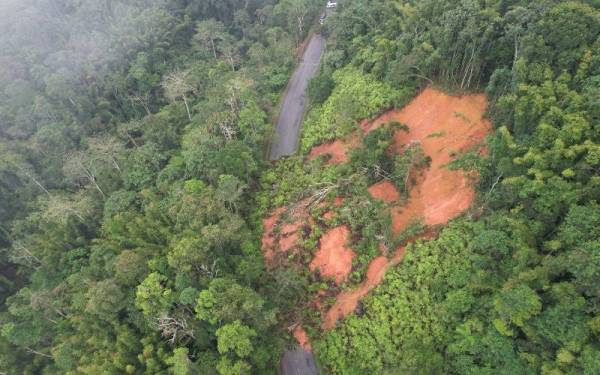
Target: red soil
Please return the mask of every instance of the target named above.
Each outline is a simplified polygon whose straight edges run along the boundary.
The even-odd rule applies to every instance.
[[[394,233],[402,231],[411,219],[421,219],[428,225],[446,224],[450,220],[466,210],[474,199],[475,194],[472,182],[462,171],[452,171],[447,168],[447,164],[453,160],[452,153],[466,151],[482,143],[485,137],[491,130],[491,124],[482,118],[486,108],[486,99],[484,94],[478,94],[458,96],[451,96],[433,88],[427,88],[421,94],[402,110],[389,111],[371,123],[363,123],[363,129],[368,132],[389,121],[397,121],[408,125],[410,132],[397,131],[395,135],[396,146],[400,151],[402,146],[413,142],[419,142],[425,153],[432,158],[431,166],[424,174],[423,179],[411,190],[409,204],[392,212]]]
[[[350,230],[348,226],[339,226],[327,232],[320,240],[320,247],[310,265],[310,270],[314,272],[319,269],[321,275],[327,277],[333,277],[338,285],[344,282],[350,273],[352,268],[352,261],[355,255],[354,251],[347,246],[350,236]]]
[[[342,197],[336,197],[334,201],[333,202],[333,207],[339,207],[343,204],[344,200],[344,198]],[[334,217],[335,211],[331,210],[332,211],[328,211],[323,214],[323,219],[327,220],[331,220]],[[325,204],[321,204],[321,207],[325,206]]]
[[[402,110],[389,111],[371,123],[365,121],[361,125],[366,133],[389,121],[397,121],[408,125],[410,132],[397,131],[394,138],[397,149],[400,153],[404,145],[419,141],[425,153],[432,158],[430,169],[426,170],[410,193],[410,198],[407,204],[392,210],[392,224],[395,235],[403,231],[412,220],[422,220],[428,225],[446,224],[450,220],[465,211],[473,201],[475,194],[471,181],[460,171],[450,171],[446,165],[453,160],[451,152],[463,152],[481,143],[486,135],[491,131],[490,123],[482,118],[486,108],[486,97],[482,94],[454,97],[432,88],[428,88]],[[388,267],[400,263],[404,257],[405,247],[399,247],[390,261],[384,257],[375,258],[369,266],[366,279],[357,289],[341,293],[337,298],[336,302],[326,314],[322,326],[324,330],[333,329],[338,321],[355,310],[360,300],[371,290],[381,282]],[[373,197],[389,202],[397,191],[384,182],[371,187],[369,191]],[[431,233],[426,233],[418,238],[431,237]]]
[[[283,225],[281,229],[279,241],[279,250],[283,252],[287,252],[291,250],[295,245],[300,236],[299,230],[303,224],[299,222],[295,222]]]
[[[369,265],[367,272],[366,280],[356,289],[349,291],[344,291],[337,296],[335,304],[328,310],[323,320],[322,329],[327,330],[334,328],[337,321],[355,310],[358,305],[359,300],[365,296],[376,286],[382,281],[386,271],[389,266],[389,261],[385,256],[381,256],[374,259]]]
[[[345,199],[342,197],[337,197],[334,199],[333,206],[335,207],[339,207],[343,205]]]
[[[400,199],[400,195],[395,186],[392,182],[386,180],[371,186],[368,190],[372,197],[376,199],[380,199],[384,201],[389,203],[398,201]]]
[[[340,293],[336,298],[336,302],[326,313],[323,319],[321,328],[326,331],[335,328],[336,323],[349,314],[355,311],[360,300],[368,294],[368,293],[382,282],[388,268],[398,265],[403,259],[405,254],[405,247],[401,245],[394,253],[391,260],[384,256],[380,256],[372,260],[368,268],[365,280],[360,284],[358,288]],[[432,232],[428,232],[413,239],[411,242],[420,239],[432,238],[435,234]]]
[[[280,207],[274,210],[267,218],[263,219],[264,231],[263,229],[262,245],[263,255],[267,266],[274,266],[276,257],[278,253],[286,253],[296,249],[296,245],[301,236],[301,229],[305,221],[309,219],[308,215],[308,211],[306,207],[307,200],[303,200],[296,205],[290,212],[291,216],[291,222],[286,223],[282,222],[284,213],[289,210],[288,207]],[[279,227],[279,231],[275,230]]]
[[[295,232],[285,237],[280,238],[279,243],[279,250],[283,252],[287,252],[294,248],[299,238],[299,233]]]
[[[309,160],[313,160],[320,156],[325,155],[330,155],[331,157],[327,163],[330,164],[339,164],[344,163],[348,161],[348,157],[347,153],[348,149],[348,145],[340,140],[336,140],[336,141],[320,145],[313,148],[311,150],[308,157]]]
[[[285,210],[285,207],[280,207],[275,209],[272,214],[263,220],[263,227],[262,248],[264,253],[265,263],[268,265],[272,264],[275,254],[275,250],[276,234],[274,233],[274,229],[277,223],[280,219],[281,215]]]
[[[304,349],[310,352],[312,349],[308,336],[306,332],[300,324],[299,324],[294,328],[293,333],[294,338],[298,341],[299,345]]]
[[[427,88],[407,106],[401,110],[390,110],[372,122],[364,121],[360,125],[366,133],[390,121],[396,121],[408,125],[410,132],[397,131],[395,135],[395,148],[400,153],[407,144],[419,142],[426,155],[431,156],[431,165],[418,176],[416,184],[410,191],[408,200],[402,207],[392,207],[392,224],[394,235],[402,232],[412,220],[420,220],[429,226],[445,224],[469,208],[475,196],[472,180],[461,171],[451,171],[446,167],[453,159],[453,154],[467,151],[483,143],[483,139],[492,130],[489,122],[483,119],[487,101],[483,94],[451,96],[432,88]],[[327,330],[334,328],[337,322],[355,310],[360,300],[381,282],[388,268],[401,263],[405,253],[405,246],[398,247],[389,258],[385,256],[389,251],[382,243],[382,255],[376,258],[369,264],[365,279],[355,290],[341,292],[337,297],[336,302],[323,316],[322,329]],[[344,282],[351,271],[354,252],[348,245],[351,231],[346,225],[329,230],[320,240],[320,247],[310,265],[312,273],[318,269],[324,277],[333,277],[338,284]],[[263,249],[267,265],[272,265],[273,258],[280,251],[286,252],[293,249],[300,235],[300,215],[294,214],[294,223],[282,225],[278,235],[274,230],[279,224],[285,208],[279,208],[264,220]],[[330,164],[348,162],[348,149],[357,146],[359,138],[357,134],[345,141],[340,140],[313,148],[308,157],[312,160],[320,155],[331,154]],[[369,191],[374,198],[390,203],[400,201],[400,195],[393,184],[387,181],[370,186]],[[302,347],[311,349],[306,332],[299,326],[294,329],[294,335]],[[319,291],[310,305],[320,310],[327,291]],[[411,240],[431,238],[436,234],[429,231]],[[324,219],[331,219],[335,211],[329,211],[324,214]],[[343,204],[343,198],[337,198],[334,207]]]

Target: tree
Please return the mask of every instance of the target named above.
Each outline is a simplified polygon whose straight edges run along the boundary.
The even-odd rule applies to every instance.
[[[237,211],[237,204],[247,186],[241,182],[238,178],[230,175],[220,175],[219,178],[219,184],[216,190],[216,197],[225,204],[235,211]]]
[[[139,251],[131,250],[125,250],[116,257],[114,263],[115,277],[118,282],[126,286],[133,286],[141,282],[147,273],[148,269],[147,264],[147,259],[141,255]]]
[[[63,168],[63,172],[68,179],[70,179],[73,184],[80,184],[91,183],[102,196],[102,197],[106,197],[106,195],[100,186],[97,180],[98,166],[93,157],[90,155],[82,151],[73,151],[67,155]]]
[[[539,296],[530,288],[526,285],[521,284],[515,287],[503,291],[495,298],[494,302],[495,310],[500,316],[503,322],[512,323],[518,327],[523,328],[527,320],[540,313],[542,306]],[[502,330],[501,333],[511,336],[512,334]],[[504,327],[499,321],[497,328]]]
[[[2,159],[2,163],[3,167],[1,171],[4,177],[3,180],[6,184],[10,179],[8,174],[14,174],[24,180],[29,180],[33,183],[44,193],[50,197],[50,193],[43,182],[35,171],[34,167],[21,155],[18,153],[10,151],[5,145],[0,143],[0,156]],[[16,185],[11,188],[16,190]]]
[[[62,225],[66,225],[70,217],[75,216],[80,222],[84,223],[92,217],[94,212],[94,202],[90,196],[83,191],[75,195],[67,196],[69,195],[54,195],[48,198],[46,204],[46,208],[42,215],[44,219],[50,222],[61,223]]]
[[[107,135],[98,137],[88,139],[89,151],[98,161],[109,163],[118,171],[121,172],[121,168],[118,160],[123,156],[125,150],[123,145],[117,138]]]
[[[213,19],[209,19],[197,23],[196,28],[196,32],[193,39],[196,43],[197,46],[203,48],[210,47],[210,48],[216,61],[217,57],[217,43],[225,38],[226,34],[224,25],[220,22]]]
[[[222,39],[224,40],[218,45],[218,50],[228,63],[230,65],[232,72],[235,72],[236,66],[240,59],[240,54],[237,46],[236,46],[234,38],[230,36],[228,36]]]
[[[96,283],[92,286],[90,288],[86,294],[87,300],[85,311],[98,317],[106,321],[114,321],[118,312],[125,307],[126,303],[124,294],[119,285],[113,279],[108,279]]]
[[[250,288],[242,286],[230,279],[218,278],[211,281],[209,288],[201,291],[195,309],[197,318],[212,324],[223,323],[232,323],[238,320],[243,323],[256,327],[265,328],[271,326],[275,321],[275,310],[265,308],[265,300]]]
[[[251,366],[243,360],[248,357],[254,350],[252,339],[257,336],[256,332],[252,329],[244,325],[238,320],[220,327],[216,332],[217,340],[217,348],[222,357],[217,367],[219,373],[223,375],[246,374],[250,372]],[[237,357],[236,360],[232,360],[228,357]]]
[[[165,91],[165,95],[169,100],[174,101],[180,98],[183,100],[190,123],[192,119],[188,102],[188,95],[194,95],[196,90],[196,89],[189,79],[189,71],[173,71],[163,77],[162,86]]]
[[[168,314],[171,308],[174,298],[173,291],[165,286],[168,279],[164,275],[154,272],[149,274],[137,288],[136,291],[136,298],[135,303],[138,308],[141,309],[148,321],[152,322],[156,319],[164,314]]]
[[[206,239],[190,233],[187,233],[186,235],[174,242],[167,256],[168,261],[170,266],[183,272],[189,272],[194,271],[199,275],[203,275],[203,269],[208,269],[214,261],[214,256],[210,250],[210,245]]]
[[[189,357],[189,352],[188,348],[177,348],[173,351],[173,355],[166,361],[171,367],[173,375],[193,375],[198,373],[196,367]]]
[[[218,347],[219,353],[223,354],[234,353],[237,357],[242,358],[248,357],[253,351],[252,339],[257,335],[254,330],[244,325],[238,320],[237,320],[232,323],[228,324],[221,327],[215,332],[218,339]]]
[[[125,163],[125,172],[123,175],[123,182],[126,189],[133,190],[131,189],[146,187],[154,183],[157,175],[164,166],[167,160],[167,155],[161,151],[157,144],[149,142],[130,151],[127,159]]]

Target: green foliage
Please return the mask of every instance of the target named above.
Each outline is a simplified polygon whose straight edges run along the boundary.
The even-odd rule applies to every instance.
[[[425,154],[420,144],[412,144],[405,147],[403,151],[395,156],[393,164],[393,172],[391,177],[396,186],[401,193],[406,196],[412,187],[416,182],[416,176],[424,169],[429,168],[431,161],[431,157]]]
[[[540,313],[542,306],[539,296],[532,290],[525,285],[519,285],[518,287],[511,289],[502,291],[494,300],[495,309],[499,316],[506,321],[509,321],[519,327],[523,327],[528,319]]]
[[[266,308],[265,302],[258,294],[248,287],[244,287],[228,279],[215,279],[210,284],[209,288],[200,292],[195,309],[198,319],[210,322],[212,324],[231,322],[238,320],[256,327],[265,328],[275,323],[275,311],[271,309]]]
[[[351,158],[351,162],[354,168],[365,170],[371,184],[379,181],[384,178],[390,178],[394,172],[393,160],[390,154],[390,149],[394,141],[394,128],[391,126],[383,126],[372,131],[363,138],[363,147],[352,151]]]
[[[254,350],[251,342],[252,338],[256,336],[256,332],[250,328],[241,324],[240,320],[237,320],[232,323],[224,325],[217,330],[216,335],[218,339],[218,351],[222,354],[235,353],[236,357],[245,358]]]
[[[497,130],[489,142],[489,158],[482,158],[473,151],[463,155],[449,167],[479,172],[484,215],[477,222],[463,221],[444,229],[437,240],[410,248],[402,265],[388,273],[384,282],[363,303],[360,316],[352,316],[313,345],[324,368],[331,373],[452,373],[463,374],[594,373],[598,341],[595,332],[599,290],[591,281],[597,278],[597,157],[597,112],[585,95],[595,96],[592,82],[597,74],[598,11],[576,1],[541,3],[520,2],[514,4],[465,2],[424,2],[414,6],[368,5],[364,2],[353,3],[331,22],[337,45],[329,48],[343,48],[354,65],[375,76],[392,78],[392,83],[411,84],[434,76],[451,86],[463,88],[486,84],[491,103],[489,112]],[[410,31],[417,21],[427,32],[415,34]],[[349,26],[360,12],[365,25]],[[491,24],[504,25],[500,34]],[[396,53],[398,64],[387,56]],[[398,36],[390,37],[396,29],[402,30]],[[406,163],[398,162],[400,171]]]
[[[149,320],[153,319],[168,311],[172,303],[172,299],[174,298],[172,290],[164,285],[168,279],[159,273],[153,272],[147,276],[137,288],[136,293],[136,305],[144,314]]]
[[[422,228],[421,224],[392,239],[386,205],[369,198],[367,186],[387,176],[405,192],[413,170],[427,167],[427,158],[419,147],[407,147],[400,156],[386,153],[392,138],[387,127],[370,133],[346,165],[329,166],[293,156],[271,168],[262,160],[274,110],[294,65],[294,52],[324,5],[319,1],[61,1],[31,2],[2,2],[0,16],[2,61],[0,79],[0,371],[13,374],[274,374],[283,345],[283,325],[315,314],[302,310],[318,282],[301,270],[265,270],[260,247],[260,219],[271,208],[295,203],[328,187],[323,202],[344,195],[344,206],[334,208],[334,224],[349,224],[357,257],[350,283],[362,281],[368,262],[379,253],[380,240],[390,248]],[[400,107],[430,81],[458,91],[487,88],[489,115],[496,130],[487,144],[489,159],[470,151],[449,166],[476,172],[480,178],[477,216],[450,224],[436,240],[410,246],[405,259],[363,303],[362,310],[313,343],[324,373],[439,374],[600,374],[600,253],[599,249],[600,143],[600,18],[597,1],[425,1],[413,2],[355,0],[341,3],[324,27],[329,40],[322,73],[309,84],[312,104],[302,135],[302,151],[357,130],[359,122],[393,106]],[[318,219],[305,243],[307,260],[328,223]],[[377,167],[391,176],[374,173]]]
[[[358,120],[372,117],[396,104],[404,96],[412,96],[410,92],[395,90],[387,84],[376,80],[372,77],[364,74],[355,69],[346,68],[334,72],[333,77],[335,87],[327,100],[320,106],[314,108],[303,126],[301,146],[302,151],[306,152],[313,146],[346,135],[356,128]]]
[[[125,305],[124,293],[114,281],[115,280],[104,280],[97,283],[87,291],[87,296],[88,300],[86,306],[86,312],[98,316],[98,318],[110,321],[115,319],[116,315]]]
[[[323,71],[309,82],[308,89],[308,94],[311,99],[312,103],[316,105],[320,105],[324,103],[328,98],[331,94],[335,86],[335,82],[329,73]]]

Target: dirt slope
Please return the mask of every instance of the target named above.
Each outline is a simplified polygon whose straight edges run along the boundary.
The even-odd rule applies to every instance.
[[[443,225],[469,208],[475,196],[474,179],[467,176],[461,170],[453,171],[447,168],[448,164],[460,153],[482,145],[485,137],[491,130],[491,124],[483,118],[486,107],[486,97],[482,94],[451,96],[433,88],[427,88],[402,110],[390,110],[372,122],[363,122],[361,126],[365,134],[389,121],[397,121],[409,126],[409,132],[397,131],[394,136],[396,151],[401,153],[406,144],[419,143],[427,156],[431,157],[431,166],[418,177],[416,185],[409,190],[409,199],[403,203],[399,193],[391,182],[381,182],[370,187],[369,192],[374,198],[383,200],[391,205],[393,234],[400,234],[412,220],[419,220],[430,226]],[[405,245],[397,249],[388,257],[382,255],[372,260],[368,267],[365,279],[356,289],[344,291],[337,295],[335,304],[323,314],[322,329],[327,330],[334,328],[336,323],[355,310],[360,300],[381,283],[388,268],[401,263],[405,253]],[[339,226],[328,231],[321,237],[319,249],[310,264],[310,270],[332,278],[339,284],[346,280],[352,268],[352,260],[355,254],[349,246],[350,229],[346,226]],[[268,264],[277,252],[289,252],[298,237],[300,223],[294,222],[283,225],[281,218],[284,209],[280,208],[264,221],[263,250]],[[356,146],[360,137],[356,135],[349,138],[354,141],[337,141],[316,147],[310,152],[309,159],[322,155],[330,155],[329,163],[347,163],[348,149]],[[299,325],[294,333],[303,348],[311,348],[303,328]],[[435,237],[435,231],[429,231],[411,240],[424,239]],[[279,223],[281,227],[279,234],[275,235],[273,228]],[[321,306],[321,295],[317,295],[314,305]],[[330,219],[334,214],[330,210],[325,215]]]
[[[431,157],[431,165],[418,180],[417,185],[411,189],[408,203],[392,209],[392,227],[395,234],[401,233],[412,220],[420,220],[430,226],[444,224],[464,212],[471,204],[475,196],[473,182],[461,171],[452,171],[446,167],[453,159],[453,154],[466,151],[482,143],[486,134],[491,131],[491,124],[482,118],[486,108],[486,99],[483,94],[458,96],[451,96],[433,88],[428,88],[402,110],[393,110],[384,114],[372,122],[365,122],[361,125],[366,133],[389,121],[396,121],[408,125],[409,133],[400,131],[395,133],[395,146],[400,153],[403,146],[415,142],[420,143],[426,155]],[[337,297],[336,302],[325,315],[322,326],[324,330],[333,329],[338,321],[355,310],[360,300],[381,282],[388,267],[397,264],[402,260],[405,248],[400,246],[395,252],[391,260],[381,257],[374,259],[369,266],[366,278],[357,289],[343,292]],[[372,186],[369,190],[373,197],[388,202],[398,200],[400,196],[391,182],[383,182]],[[417,238],[432,237],[430,232]]]
[[[347,246],[350,236],[350,228],[347,226],[339,226],[329,231],[321,237],[319,249],[316,253],[310,265],[310,270],[313,272],[319,271],[322,276],[334,278],[337,284],[341,284],[346,280],[352,269],[352,261],[355,255],[354,251]]]

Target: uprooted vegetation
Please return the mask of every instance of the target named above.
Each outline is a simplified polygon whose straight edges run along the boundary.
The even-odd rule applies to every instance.
[[[300,203],[309,210],[302,223],[283,224],[281,228],[307,226],[305,240],[299,242],[296,251],[283,257],[286,262],[270,263],[272,267],[295,267],[312,281],[312,307],[301,307],[294,318],[310,334],[315,335],[318,328],[329,330],[359,306],[361,300],[382,281],[387,269],[398,264],[403,259],[407,243],[436,236],[429,227],[444,224],[468,209],[474,197],[473,183],[462,170],[448,168],[450,163],[463,154],[453,150],[466,150],[481,143],[490,126],[483,118],[485,98],[481,95],[450,96],[429,87],[402,110],[390,111],[370,122],[356,123],[357,130],[345,138],[353,141],[338,141],[315,147],[308,155],[308,159],[294,157],[280,162],[277,168],[263,177],[264,196],[262,202],[272,202],[271,210],[274,214]],[[464,116],[453,116],[450,107],[460,108]],[[286,231],[281,229],[278,241],[286,241]],[[268,262],[272,250],[263,248]],[[330,158],[329,149],[336,153]],[[285,247],[279,246],[279,251],[286,251]]]

